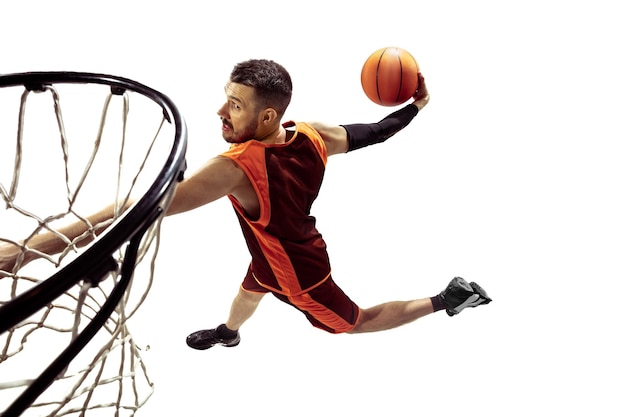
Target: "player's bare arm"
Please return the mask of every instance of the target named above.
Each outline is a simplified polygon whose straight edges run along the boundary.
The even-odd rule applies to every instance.
[[[212,202],[232,193],[249,213],[258,210],[258,201],[251,185],[244,172],[230,160],[220,156],[211,159],[203,166],[189,177],[183,180],[177,187],[172,201],[167,213],[168,216],[192,210]]]
[[[318,122],[308,122],[320,135],[324,141],[327,149],[328,156],[347,152],[348,148],[348,140],[346,131],[342,126],[328,125]]]
[[[38,257],[37,252],[45,253],[50,255],[58,253],[65,249],[68,241],[75,242],[76,246],[81,247],[86,245],[91,242],[94,238],[108,227],[114,220],[117,217],[127,209],[133,203],[129,201],[125,207],[117,207],[110,205],[95,213],[87,217],[85,221],[80,221],[58,228],[55,233],[49,232],[42,233],[34,236],[29,239],[27,245],[32,251],[23,252],[24,259],[21,262],[22,267]],[[22,249],[14,244],[4,243],[0,242],[0,269],[7,271],[12,270],[16,263],[18,256],[22,253]],[[19,242],[21,245],[25,242]]]
[[[258,201],[251,185],[244,173],[231,161],[222,157],[215,157],[207,162],[204,166],[177,186],[175,194],[167,213],[171,215],[191,210],[212,202],[228,194],[234,195],[240,202],[246,211],[252,215],[258,214]],[[111,205],[87,217],[87,222],[80,221],[58,229],[57,233],[48,232],[32,237],[27,246],[37,252],[26,251],[22,266],[37,258],[36,252],[50,254],[58,253],[66,247],[67,240],[72,241],[83,235],[77,245],[83,246],[89,243],[101,232],[112,223],[113,219],[117,217],[133,204],[130,200],[126,206],[116,208]],[[22,249],[13,244],[0,244],[0,269],[11,271]],[[66,236],[63,240],[60,235]]]

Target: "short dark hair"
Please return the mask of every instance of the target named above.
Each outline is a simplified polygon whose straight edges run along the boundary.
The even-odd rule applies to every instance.
[[[236,64],[230,75],[230,82],[246,85],[255,89],[255,97],[260,111],[262,108],[273,107],[282,118],[290,102],[292,93],[292,83],[290,75],[284,67],[274,61],[263,59],[252,59]]]

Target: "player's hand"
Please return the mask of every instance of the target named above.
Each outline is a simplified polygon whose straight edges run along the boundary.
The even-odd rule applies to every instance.
[[[419,110],[420,110],[428,104],[430,98],[429,93],[423,76],[420,72],[418,75],[418,88],[413,97],[414,101],[413,104],[417,106]]]

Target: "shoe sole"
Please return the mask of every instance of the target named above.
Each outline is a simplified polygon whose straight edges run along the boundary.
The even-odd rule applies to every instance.
[[[187,340],[187,345],[191,348],[198,350],[206,350],[215,346],[217,344],[203,345],[197,345],[193,344],[188,341]],[[233,347],[237,346],[240,342],[241,341],[235,341],[237,342],[223,343],[217,343],[225,347]]]
[[[233,347],[237,346],[240,342],[240,338],[238,337],[237,339],[231,342],[225,343],[221,343],[222,346],[227,347]]]

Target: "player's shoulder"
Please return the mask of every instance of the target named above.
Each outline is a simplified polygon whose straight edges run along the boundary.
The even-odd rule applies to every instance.
[[[332,125],[317,121],[312,121],[304,123],[314,130],[326,141],[335,137],[341,134],[344,129],[340,126],[336,125]]]
[[[321,133],[325,132],[332,128],[333,127],[325,123],[323,123],[319,121],[309,121],[305,123],[317,131]]]

